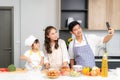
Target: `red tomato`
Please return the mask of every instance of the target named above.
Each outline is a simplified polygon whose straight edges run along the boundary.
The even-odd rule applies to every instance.
[[[8,68],[0,68],[0,72],[8,72],[9,71]]]
[[[65,76],[69,75],[69,72],[67,71],[61,71],[61,75],[64,76]]]

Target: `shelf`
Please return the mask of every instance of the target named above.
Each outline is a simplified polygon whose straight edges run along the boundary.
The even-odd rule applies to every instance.
[[[76,10],[87,9],[88,7],[88,0],[61,0],[61,8],[62,10],[66,9],[64,10],[70,10],[68,9],[72,10],[70,9],[75,10],[78,9]]]
[[[71,17],[75,20],[77,20],[81,21],[81,27],[85,30],[89,29],[88,28],[88,0],[61,0],[60,3],[60,30],[59,28],[60,32],[59,30],[60,34],[60,38],[65,40],[65,41],[72,36],[69,31],[68,28],[68,22],[67,22],[70,17]]]
[[[65,27],[61,27],[60,31],[69,31],[67,27],[63,26]],[[86,27],[82,27],[83,30],[88,30],[88,28]],[[97,60],[99,58],[98,56]]]
[[[67,20],[69,17],[73,17],[75,21],[76,20],[81,20],[82,21],[81,25],[83,28],[87,28],[87,12],[62,12],[61,17],[61,23],[60,27],[61,25],[61,29],[68,29],[67,24]]]
[[[62,31],[69,31],[68,28],[68,27],[63,26],[59,29]]]
[[[87,9],[83,9],[79,10],[60,10],[63,12],[87,12],[89,10]]]
[[[81,20],[82,22],[81,21],[81,25],[84,29],[88,29],[88,0],[61,0],[61,4],[60,2],[61,7],[60,12],[61,12],[60,19],[61,19],[60,22],[60,30],[68,30],[68,28],[67,21],[69,17],[73,17],[75,21],[76,20]]]
[[[108,59],[120,59],[120,56],[108,56]],[[95,59],[102,59],[102,56],[95,56]]]

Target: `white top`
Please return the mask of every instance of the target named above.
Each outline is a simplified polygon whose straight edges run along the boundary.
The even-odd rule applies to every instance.
[[[60,39],[58,41],[59,48],[58,49],[54,49],[54,44],[52,47],[52,53],[51,54],[47,54],[46,51],[43,53],[46,53],[45,56],[46,54],[45,61],[43,62],[48,63],[46,62],[50,63],[50,67],[53,68],[57,68],[57,69],[61,67],[63,62],[66,62],[66,60],[69,64],[69,57],[66,45],[64,40]]]
[[[31,55],[30,51],[31,53],[31,50],[27,50],[24,55],[27,57],[29,57],[31,59],[31,63],[26,62],[25,66],[28,70],[32,69],[33,66],[39,66],[41,59],[41,57],[44,57],[44,53],[41,51],[36,53],[34,52],[33,51]]]
[[[91,48],[95,56],[97,54],[96,51],[98,47],[98,46],[102,46],[103,45],[103,41],[104,37],[100,37],[93,34],[89,34],[88,36],[87,34],[85,35],[89,45],[90,45]],[[74,59],[73,46],[74,40],[70,42],[68,51],[69,53],[70,59]],[[75,39],[75,42],[74,46],[82,46],[87,44],[84,36],[83,35],[83,39],[81,43],[79,42]]]

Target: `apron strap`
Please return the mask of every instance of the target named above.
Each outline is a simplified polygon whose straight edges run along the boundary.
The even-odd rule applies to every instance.
[[[39,58],[41,56],[40,53],[40,49],[38,52]],[[32,50],[30,50],[30,57],[32,54]]]
[[[87,45],[88,43],[87,39],[84,33],[84,38],[85,38]]]

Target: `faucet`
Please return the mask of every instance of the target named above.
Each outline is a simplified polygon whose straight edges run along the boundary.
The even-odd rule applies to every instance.
[[[103,50],[105,52],[107,52],[106,44],[105,42],[104,46],[98,46],[98,57],[100,57],[100,51]]]

